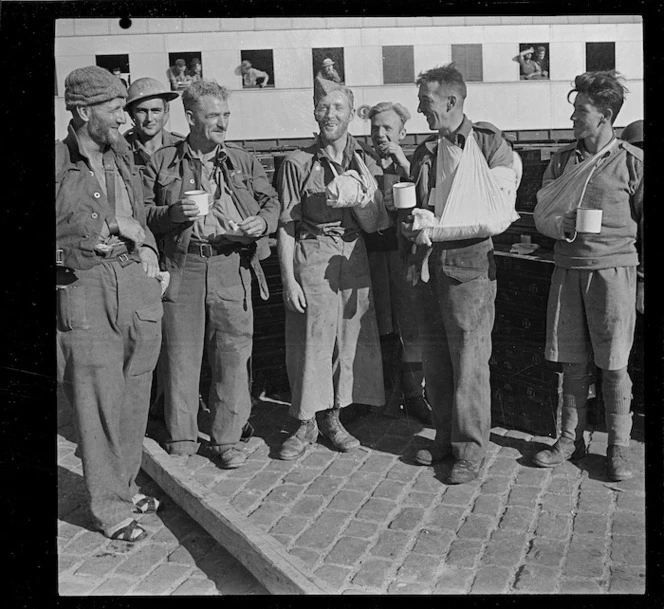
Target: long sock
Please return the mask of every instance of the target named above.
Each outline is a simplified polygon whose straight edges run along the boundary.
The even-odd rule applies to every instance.
[[[561,437],[576,441],[582,437],[586,425],[588,392],[592,376],[590,366],[585,364],[565,364],[563,370],[563,396]]]
[[[605,409],[605,418],[608,435],[608,445],[629,446],[632,423],[630,408],[632,395],[632,382],[626,370],[617,371],[603,371],[602,380],[602,391]]]

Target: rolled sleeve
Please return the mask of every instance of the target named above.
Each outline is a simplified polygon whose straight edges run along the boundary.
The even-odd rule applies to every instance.
[[[286,159],[282,164],[278,176],[277,183],[277,187],[281,208],[279,219],[279,223],[283,225],[301,220],[301,174],[300,169],[297,164],[290,159]]]

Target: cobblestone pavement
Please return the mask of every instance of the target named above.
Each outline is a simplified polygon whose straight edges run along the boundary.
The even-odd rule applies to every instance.
[[[72,427],[61,405],[58,424],[58,515],[57,538],[58,560],[58,591],[60,596],[185,595],[235,595],[268,594],[264,587],[232,556],[178,506],[167,498],[152,480],[141,472],[138,482],[143,493],[157,496],[165,502],[157,515],[144,515],[136,518],[149,533],[148,539],[133,545],[111,540],[92,530],[89,518],[82,506],[84,499],[84,490],[81,461],[76,454]]]
[[[283,403],[261,402],[254,406],[251,421],[257,432],[246,445],[249,461],[237,470],[222,470],[201,454],[191,457],[184,466],[195,481],[212,493],[228,499],[233,507],[309,566],[312,572],[340,594],[511,594],[528,593],[643,594],[645,590],[645,500],[642,419],[636,419],[631,449],[636,476],[620,483],[609,482],[603,473],[607,433],[591,427],[585,432],[590,441],[588,456],[576,464],[567,462],[551,470],[531,467],[529,456],[554,440],[495,427],[479,480],[453,487],[444,484],[451,463],[426,468],[415,465],[411,457],[433,437],[433,431],[402,416],[395,418],[372,413],[346,426],[363,442],[359,449],[342,455],[321,441],[300,458],[289,463],[275,458],[278,447],[294,428]],[[61,594],[252,594],[266,593],[246,572],[226,581],[225,572],[231,558],[170,503],[161,517],[144,517],[141,521],[150,531],[150,538],[130,549],[89,531],[70,513],[60,521],[59,538]],[[72,446],[63,440],[60,444],[63,487],[71,482]],[[62,508],[80,501],[75,488],[61,495]]]

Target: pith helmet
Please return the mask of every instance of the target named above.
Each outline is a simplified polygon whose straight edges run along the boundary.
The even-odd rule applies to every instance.
[[[325,67],[334,65],[335,62],[329,58],[325,58],[323,62],[322,63],[322,67]]]
[[[137,101],[155,97],[160,97],[165,99],[166,101],[170,101],[179,97],[178,93],[170,91],[160,82],[154,78],[146,77],[138,79],[131,84],[128,90],[127,106]]]

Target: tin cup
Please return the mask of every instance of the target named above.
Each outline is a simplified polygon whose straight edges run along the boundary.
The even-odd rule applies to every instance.
[[[416,201],[415,184],[411,182],[400,182],[393,185],[393,204],[396,209],[410,209],[416,207]]]
[[[192,190],[184,193],[186,200],[194,202],[197,206],[199,211],[198,215],[203,216],[209,213],[209,196],[207,192],[203,190]]]
[[[576,230],[580,233],[592,233],[597,234],[601,232],[602,218],[602,209],[596,209],[578,208],[576,218]]]

